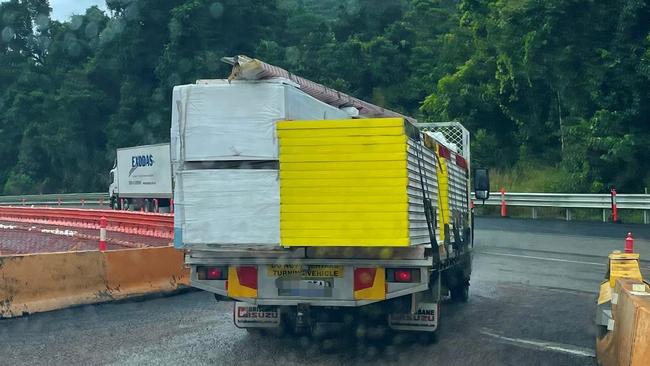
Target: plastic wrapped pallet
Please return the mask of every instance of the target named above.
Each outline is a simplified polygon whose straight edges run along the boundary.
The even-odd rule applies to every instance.
[[[376,119],[321,121],[284,121],[277,124],[280,146],[281,243],[285,246],[405,246],[431,243],[429,225],[434,226],[438,200],[437,158],[434,151],[421,144],[419,131],[401,118],[380,118]]]
[[[175,211],[175,243],[177,247],[184,245],[209,244],[244,245],[249,244],[278,245],[280,237],[279,220],[279,191],[277,170],[255,169],[208,169],[204,170],[187,170],[177,174]]]
[[[172,152],[172,160],[177,164],[182,161],[268,160],[277,160],[278,156],[275,122],[279,120],[318,119],[333,119],[348,118],[347,113],[324,103],[302,92],[291,82],[285,78],[261,81],[234,81],[230,83],[226,80],[199,81],[195,84],[174,87],[173,91],[171,136]]]

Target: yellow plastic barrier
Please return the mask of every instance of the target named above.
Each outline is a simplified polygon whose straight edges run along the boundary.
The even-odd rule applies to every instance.
[[[608,366],[635,366],[650,365],[650,287],[643,280],[639,265],[639,254],[629,252],[623,253],[615,252],[609,255],[609,263],[605,281],[601,283],[597,309],[596,322],[599,326],[599,333],[596,344],[597,357],[599,365]],[[626,250],[631,250],[633,246],[626,242]],[[631,240],[631,234],[628,234],[628,240]]]
[[[183,266],[183,253],[170,247],[157,248],[132,249],[104,252],[93,251],[21,255],[0,257],[0,317],[11,317],[63,308],[76,305],[95,303],[119,299],[151,293],[172,291],[189,283],[189,273]]]

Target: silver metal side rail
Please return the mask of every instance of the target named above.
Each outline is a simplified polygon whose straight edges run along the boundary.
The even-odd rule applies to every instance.
[[[53,207],[67,207],[108,208],[110,204],[108,193],[70,193],[66,194],[54,194],[32,195],[6,196],[0,196],[0,206],[29,206],[42,207],[46,206]]]
[[[536,208],[545,207],[561,208],[566,210],[566,219],[571,220],[571,209],[601,209],[603,214],[603,221],[607,220],[608,214],[612,209],[612,194],[585,194],[563,193],[525,193],[507,192],[502,195],[501,192],[491,192],[489,199],[484,202],[485,205],[496,206],[501,206],[503,201],[506,206],[532,207],[532,217],[537,219],[537,212]],[[617,194],[615,201],[618,210],[622,209],[633,210],[642,210],[644,217],[644,223],[650,223],[649,210],[650,212],[650,194]],[[482,204],[481,200],[477,202],[472,194],[472,198],[476,205]]]

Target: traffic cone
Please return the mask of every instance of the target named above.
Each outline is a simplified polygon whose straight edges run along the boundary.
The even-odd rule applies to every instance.
[[[634,251],[634,240],[631,232],[628,232],[625,242],[624,252],[627,253],[633,253]]]

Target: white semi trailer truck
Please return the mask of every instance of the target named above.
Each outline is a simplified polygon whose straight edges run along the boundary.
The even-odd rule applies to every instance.
[[[459,123],[423,124],[295,76],[260,61],[241,57],[226,60],[235,65],[230,80],[204,80],[174,88],[171,137],[175,185],[175,246],[186,250],[186,264],[191,268],[191,285],[215,294],[216,300],[234,300],[234,326],[249,329],[281,329],[293,331],[313,331],[324,325],[352,326],[364,320],[398,330],[422,332],[428,337],[436,334],[443,298],[466,302],[470,281],[473,243],[473,221],[470,197],[470,151],[468,131]],[[489,184],[486,170],[476,170],[477,199],[487,198]]]
[[[110,173],[109,197],[112,209],[156,211],[169,212],[173,193],[169,143],[146,145],[122,148],[117,149],[115,164]]]

